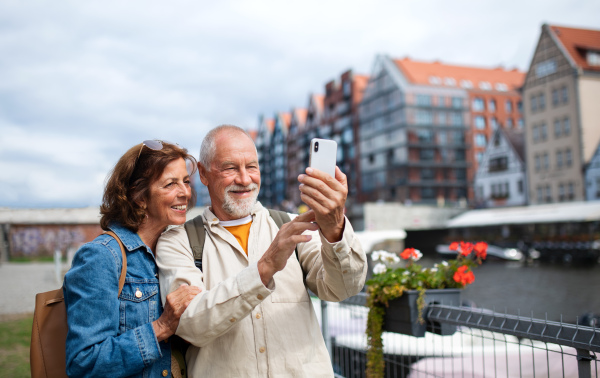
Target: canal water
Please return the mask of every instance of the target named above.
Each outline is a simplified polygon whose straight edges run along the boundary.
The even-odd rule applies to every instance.
[[[574,324],[578,318],[587,313],[594,313],[600,316],[600,264],[592,264],[582,265],[555,263],[535,263],[529,266],[519,262],[493,261],[489,260],[474,269],[475,282],[465,288],[461,297],[463,301],[467,300],[479,307],[513,315],[529,316],[533,314],[534,318],[558,321],[562,320]],[[440,259],[424,258],[422,264],[427,265],[442,261]]]

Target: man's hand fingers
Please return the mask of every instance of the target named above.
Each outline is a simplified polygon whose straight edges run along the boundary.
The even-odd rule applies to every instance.
[[[291,221],[293,222],[311,222],[315,220],[315,214],[313,210],[309,210],[304,213],[297,216]]]

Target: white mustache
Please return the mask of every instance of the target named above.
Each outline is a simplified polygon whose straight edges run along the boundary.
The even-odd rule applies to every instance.
[[[226,194],[227,192],[236,191],[245,191],[243,190],[252,191],[258,189],[258,185],[254,183],[252,183],[247,186],[243,186],[235,184],[233,184],[227,187],[225,190]]]

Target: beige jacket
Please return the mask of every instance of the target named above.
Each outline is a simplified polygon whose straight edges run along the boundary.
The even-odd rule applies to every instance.
[[[162,234],[157,246],[157,263],[160,270],[160,284],[163,303],[168,294],[184,283],[201,287],[203,291],[191,303],[181,317],[177,334],[193,344],[187,352],[188,370],[192,378],[203,377],[333,377],[331,362],[306,288],[328,301],[340,301],[359,292],[364,284],[367,268],[366,257],[347,218],[342,241],[331,244],[318,232],[306,231],[314,236],[312,240],[297,246],[301,266],[293,253],[283,271],[276,273],[269,287],[263,286],[256,264],[278,232],[278,228],[266,209],[259,202],[253,209],[253,221],[250,231],[247,257],[233,235],[221,226],[216,216],[207,208],[202,215],[207,230],[203,256],[203,272],[196,268],[186,232],[182,225]],[[303,282],[303,271],[306,275],[306,287]]]

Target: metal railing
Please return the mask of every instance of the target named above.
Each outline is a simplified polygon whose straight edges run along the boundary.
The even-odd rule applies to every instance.
[[[504,313],[482,309],[434,304],[424,308],[424,316],[430,330],[423,338],[384,332],[383,336],[386,377],[581,377],[599,377],[600,363],[596,359],[596,353],[600,352],[600,328],[592,327]],[[321,323],[336,375],[340,377],[365,377],[367,340],[365,332],[368,310],[365,306],[365,294],[361,294],[339,303],[321,302]],[[435,333],[443,325],[456,326],[457,332],[452,335],[441,336]]]

